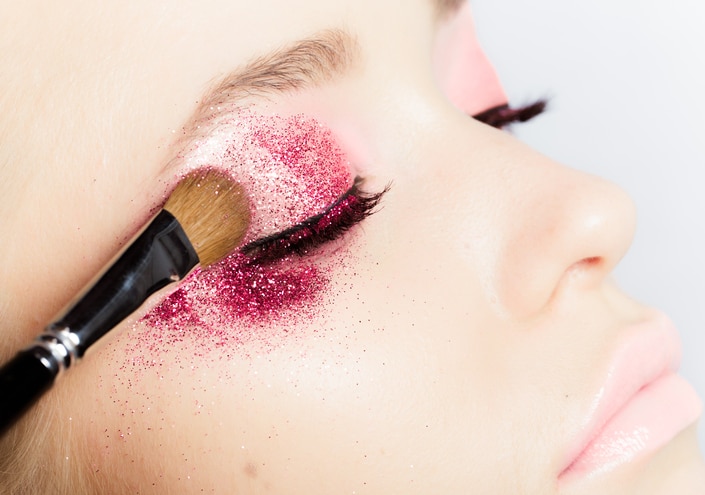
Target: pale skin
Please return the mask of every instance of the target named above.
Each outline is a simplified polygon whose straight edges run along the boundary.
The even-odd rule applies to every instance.
[[[3,360],[31,339],[114,254],[160,202],[182,164],[173,160],[178,139],[209,88],[255,58],[334,28],[347,34],[354,57],[341,73],[290,92],[250,101],[262,114],[305,114],[329,127],[370,191],[392,184],[379,211],[341,241],[356,269],[334,271],[325,307],[314,321],[301,322],[295,337],[245,345],[196,357],[188,345],[168,350],[159,370],[124,367],[125,355],[138,353],[130,336],[150,329],[132,319],[116,330],[111,342],[90,355],[58,385],[22,427],[44,420],[55,430],[51,442],[29,455],[63,480],[64,472],[103,493],[454,494],[703,493],[705,466],[697,447],[694,423],[656,454],[584,484],[563,486],[557,482],[567,438],[578,427],[603,379],[608,360],[631,324],[650,318],[651,311],[620,292],[609,276],[630,245],[636,217],[631,200],[616,186],[547,159],[507,134],[467,117],[507,101],[469,26],[470,10],[464,4],[441,13],[429,0],[375,1],[155,2],[15,3],[0,6],[0,219],[0,312]],[[462,82],[441,54],[459,40],[468,44]]]

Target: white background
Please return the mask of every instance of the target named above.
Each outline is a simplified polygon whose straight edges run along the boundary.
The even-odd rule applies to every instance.
[[[546,95],[551,100],[548,114],[527,125],[515,127],[515,134],[538,150],[563,163],[610,179],[628,191],[638,206],[638,230],[632,248],[615,273],[620,286],[637,299],[664,310],[676,322],[684,342],[683,373],[705,400],[705,0],[673,0],[669,2],[646,0],[592,0],[588,3],[568,0],[471,0],[481,41],[499,73],[513,104],[518,105]],[[701,421],[700,442],[705,450],[705,421]]]

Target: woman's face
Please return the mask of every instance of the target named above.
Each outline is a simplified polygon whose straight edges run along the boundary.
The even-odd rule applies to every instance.
[[[469,5],[451,0],[367,1],[155,2],[13,4],[2,9],[0,103],[0,214],[4,225],[0,248],[0,299],[5,357],[33,337],[149,217],[182,175],[193,168],[219,167],[245,186],[253,209],[248,241],[281,231],[325,210],[359,178],[363,193],[386,192],[370,217],[350,227],[333,210],[324,217],[345,235],[280,260],[247,265],[238,254],[191,278],[172,296],[151,301],[149,315],[125,322],[42,400],[56,411],[51,422],[62,447],[47,452],[55,463],[114,493],[460,494],[701,493],[705,476],[694,433],[700,406],[691,389],[673,374],[680,346],[667,319],[627,298],[611,281],[610,272],[629,247],[635,225],[632,202],[614,185],[554,163],[502,132],[468,117],[507,102],[501,86],[475,39]]]

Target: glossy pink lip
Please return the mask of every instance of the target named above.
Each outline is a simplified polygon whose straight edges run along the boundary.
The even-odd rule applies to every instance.
[[[654,318],[632,328],[631,336],[618,348],[613,358],[603,385],[597,394],[592,406],[566,457],[559,479],[564,480],[587,477],[606,472],[664,446],[685,428],[698,419],[703,406],[691,386],[676,374],[681,359],[681,346],[677,331],[665,315],[657,313]]]

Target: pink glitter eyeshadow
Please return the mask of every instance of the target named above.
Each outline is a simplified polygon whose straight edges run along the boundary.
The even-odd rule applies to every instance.
[[[187,281],[149,313],[143,320],[152,330],[143,336],[151,346],[157,336],[158,347],[154,352],[185,341],[197,340],[204,353],[212,345],[239,345],[263,336],[253,334],[253,329],[267,327],[287,314],[287,322],[278,322],[280,328],[287,328],[315,315],[314,305],[321,291],[327,287],[327,281],[315,265],[296,261],[260,266],[241,254],[235,254],[206,270],[194,273]],[[297,311],[286,311],[293,306]]]
[[[262,266],[252,263],[244,255],[237,254],[206,271],[196,274],[155,309],[154,315],[164,320],[178,320],[184,323],[205,323],[199,316],[199,310],[209,306],[217,306],[218,314],[210,313],[211,319],[210,324],[231,324],[233,319],[245,319],[251,322],[263,322],[277,317],[282,309],[291,304],[311,302],[318,291],[324,288],[325,282],[314,265],[305,265],[286,268],[268,265]]]
[[[252,220],[245,242],[278,233],[322,212],[351,187],[352,175],[349,164],[329,131],[315,120],[301,116],[283,117],[258,115],[248,109],[227,113],[220,113],[199,124],[201,138],[189,142],[179,157],[181,175],[197,168],[213,167],[226,172],[244,187],[250,200]],[[287,332],[299,323],[313,319],[318,313],[322,294],[329,285],[328,273],[309,260],[290,258],[273,262],[260,263],[240,253],[235,253],[208,269],[195,272],[175,291],[143,318],[149,330],[136,334],[137,342],[153,356],[186,341],[195,344],[200,355],[225,345],[236,347],[254,339],[261,341],[275,326],[278,332]],[[332,219],[327,216],[320,221],[330,223]]]
[[[176,159],[182,164],[180,174],[196,168],[215,167],[228,173],[246,189],[252,208],[252,223],[246,242],[284,230],[322,211],[351,186],[353,177],[348,161],[329,130],[313,119],[298,115],[287,117],[257,115],[250,110],[238,110],[219,114],[199,124],[199,130],[205,137],[191,141],[185,146],[186,151]]]
[[[198,302],[208,304],[216,302],[227,319],[237,318],[260,319],[269,319],[276,316],[283,307],[303,302],[312,302],[315,294],[324,287],[324,281],[315,265],[305,264],[286,268],[282,267],[261,266],[250,262],[242,255],[236,255],[203,275],[202,281],[216,289],[215,300],[204,300],[201,296]]]

